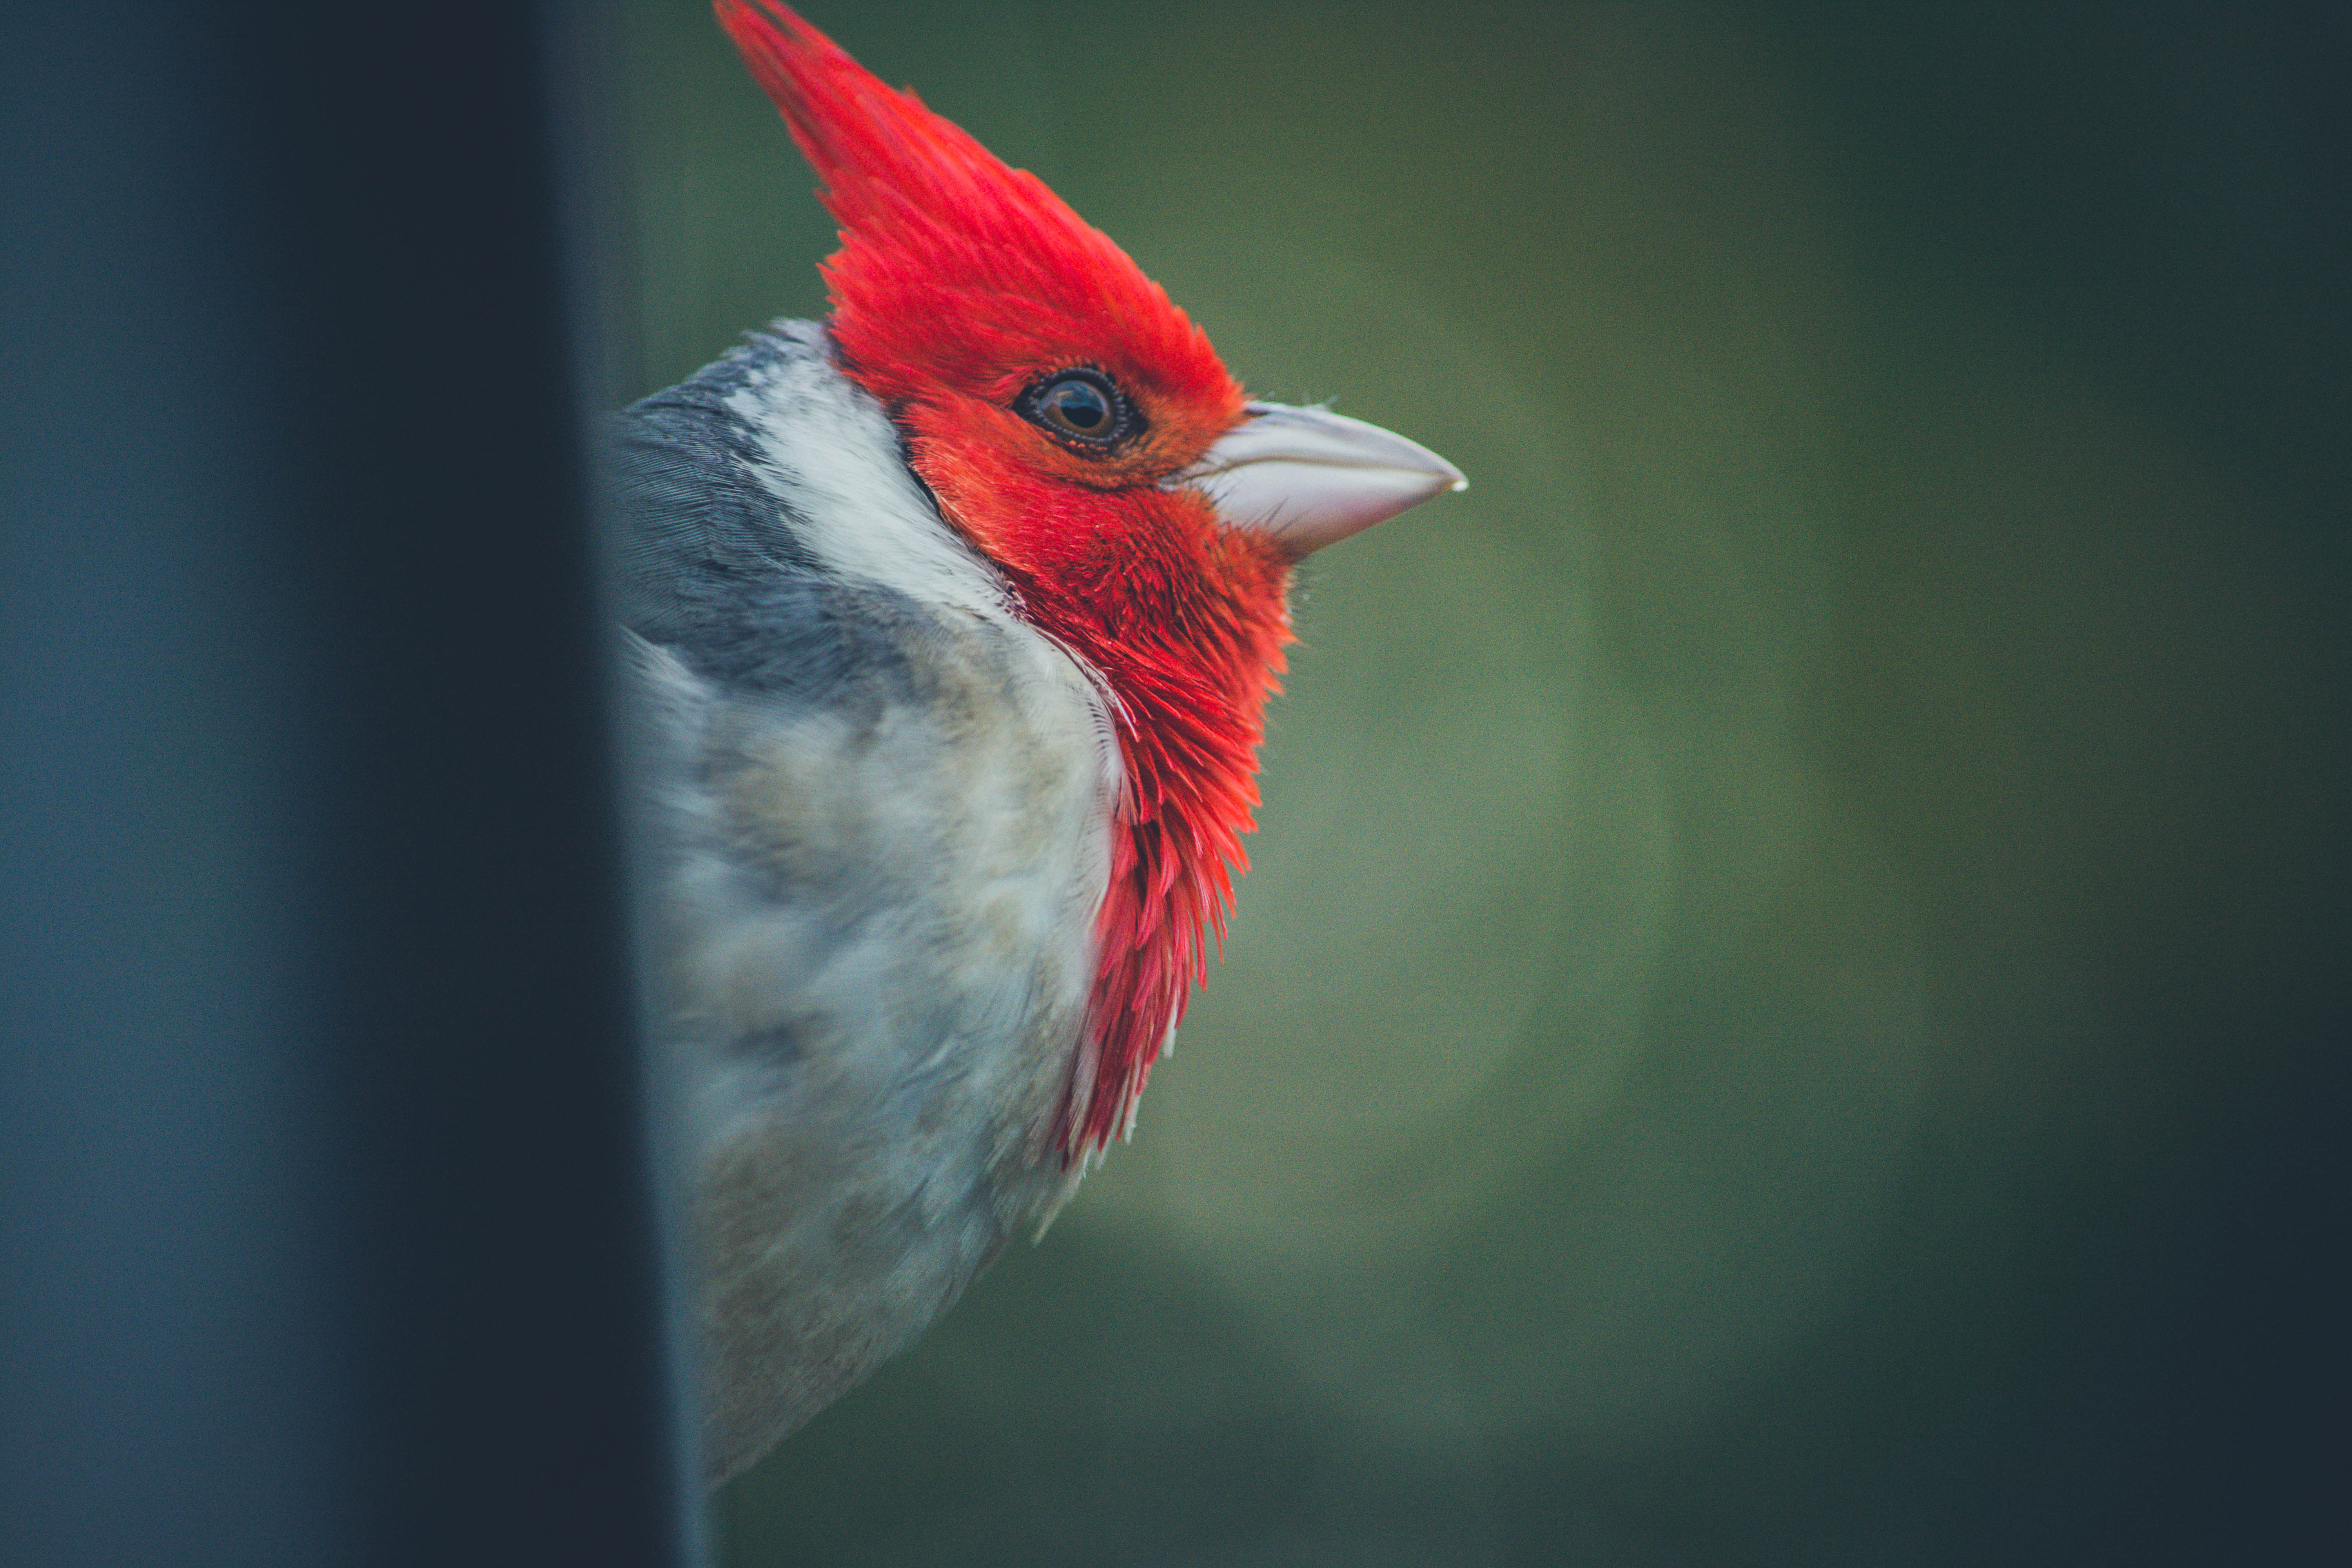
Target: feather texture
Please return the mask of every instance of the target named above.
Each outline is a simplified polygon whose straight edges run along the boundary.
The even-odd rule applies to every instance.
[[[1011,612],[1003,583],[938,516],[906,472],[890,422],[870,396],[837,373],[814,326],[783,322],[699,376],[618,416],[616,471],[632,529],[624,555],[658,864],[655,930],[663,1039],[691,1092],[711,1473],[731,1474],[919,1333],[1011,1237],[1039,1226],[1070,1190],[1058,1129],[1094,984],[1092,933],[1109,872],[1119,761],[1097,679],[1063,647]],[[870,536],[896,529],[931,546],[877,553]]]
[[[1061,1129],[1065,1158],[1074,1161],[1130,1127],[1136,1101],[1222,934],[1257,799],[1255,777],[1264,705],[1281,672],[1290,560],[1263,533],[1224,530],[1205,497],[1170,483],[1244,417],[1244,395],[1200,331],[1112,241],[1086,224],[1031,174],[1008,169],[962,131],[882,83],[784,6],[752,0],[719,0],[718,13],[819,175],[843,245],[824,265],[843,371],[887,407],[943,517],[1003,574],[1018,614],[1102,675],[1109,691],[1127,784],[1117,805],[1112,868],[1095,932],[1097,971],[1082,1050],[1072,1063]],[[1137,406],[1143,434],[1111,458],[1070,450],[1014,412],[1024,388],[1076,365],[1107,374]]]
[[[1283,668],[1294,547],[1365,527],[1461,477],[1403,438],[1321,412],[1250,404],[1200,331],[1113,243],[908,93],[891,91],[774,0],[718,0],[718,12],[819,174],[843,243],[824,267],[834,306],[828,323],[780,322],[690,379],[618,416],[612,465],[627,523],[619,553],[659,860],[655,917],[664,1040],[692,1089],[710,1473],[731,1474],[922,1331],[1015,1232],[1041,1227],[1108,1142],[1132,1127],[1138,1100],[1223,932],[1253,818],[1263,710]],[[1221,518],[1211,490],[1250,499],[1248,515]]]

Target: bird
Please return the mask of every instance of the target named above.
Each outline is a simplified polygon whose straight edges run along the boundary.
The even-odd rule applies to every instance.
[[[679,1100],[705,1476],[714,1485],[740,1472],[923,1331],[1014,1237],[1042,1229],[1115,1140],[1132,1132],[1138,1100],[1223,938],[1255,809],[1264,710],[1284,671],[1292,574],[1305,557],[1465,481],[1455,467],[1405,437],[1332,411],[1254,400],[1167,293],[1032,174],[1011,169],[913,93],[887,87],[795,12],[773,0],[714,0],[717,16],[814,173],[840,246],[822,265],[828,316],[768,323],[703,371],[611,416],[616,588],[645,851],[650,1028]]]

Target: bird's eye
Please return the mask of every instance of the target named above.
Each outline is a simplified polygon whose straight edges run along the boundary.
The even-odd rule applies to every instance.
[[[1140,422],[1131,405],[1108,377],[1090,370],[1067,370],[1047,376],[1023,393],[1017,411],[1050,433],[1092,448],[1111,447],[1134,434]]]

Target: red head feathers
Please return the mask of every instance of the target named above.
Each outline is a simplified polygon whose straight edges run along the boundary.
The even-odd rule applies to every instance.
[[[1161,488],[1245,418],[1244,395],[1201,332],[1126,256],[1027,173],[1011,170],[909,93],[890,90],[818,32],[774,0],[717,0],[718,14],[820,177],[843,247],[824,267],[834,307],[830,324],[844,371],[889,407],[945,517],[997,563],[1018,592],[1024,615],[1098,669],[1112,691],[1127,784],[1116,813],[1111,880],[1097,923],[1098,960],[1085,1045],[1074,1069],[1060,1136],[1066,1159],[1102,1146],[1130,1122],[1136,1099],[1204,971],[1209,941],[1221,938],[1254,809],[1261,713],[1290,637],[1284,595],[1292,557],[1268,532],[1224,528],[1198,489]],[[1070,418],[1040,417],[1041,401],[1067,403]]]

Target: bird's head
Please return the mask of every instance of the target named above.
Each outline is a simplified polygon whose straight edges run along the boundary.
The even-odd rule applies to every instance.
[[[1092,665],[1111,690],[1127,782],[1115,825],[1113,878],[1097,929],[1101,950],[1087,1034],[1060,1131],[1066,1156],[1099,1147],[1123,1126],[1223,926],[1253,812],[1262,707],[1283,667],[1290,570],[1307,554],[1465,481],[1452,466],[1402,437],[1323,411],[1251,402],[1198,328],[1109,238],[1088,226],[1032,174],[1009,169],[961,129],[873,77],[830,40],[775,0],[715,0],[718,15],[819,176],[842,246],[824,265],[840,369],[887,408],[944,518],[1000,567],[1026,617]]]

